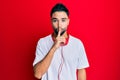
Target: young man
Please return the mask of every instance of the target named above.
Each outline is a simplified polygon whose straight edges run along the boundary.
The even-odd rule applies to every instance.
[[[54,33],[49,35],[45,37],[40,39],[38,42],[36,50],[36,57],[33,64],[34,68],[34,74],[36,78],[43,80],[77,80],[76,73],[77,68],[78,70],[78,75],[77,73],[78,79],[79,80],[86,80],[86,75],[85,68],[89,67],[89,65],[84,48],[84,47],[81,41],[78,39],[74,37],[67,33],[67,28],[69,24],[69,12],[68,10],[63,4],[59,3],[52,8],[51,13],[51,19],[52,25],[54,32]]]

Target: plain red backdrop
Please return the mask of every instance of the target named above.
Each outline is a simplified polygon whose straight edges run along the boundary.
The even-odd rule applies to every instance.
[[[119,67],[120,69],[120,55],[120,51],[119,47],[120,43],[120,33],[119,35],[120,27],[120,1],[118,0],[73,0],[75,1],[69,0],[37,0],[1,0],[0,3],[0,80],[36,80],[33,75],[33,69],[32,64],[35,57],[35,49],[39,38],[43,37],[53,32],[52,29],[50,21],[50,16],[49,14],[51,9],[57,2],[61,2],[63,3],[69,8],[70,12],[70,24],[68,30],[68,32],[74,36],[79,38],[83,41],[87,54],[90,65],[90,66],[87,70],[87,80],[120,80],[119,71],[120,73]]]

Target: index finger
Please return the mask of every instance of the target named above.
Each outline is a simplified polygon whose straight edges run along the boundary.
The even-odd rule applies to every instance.
[[[59,31],[57,36],[60,37],[61,31],[60,27],[59,30]]]

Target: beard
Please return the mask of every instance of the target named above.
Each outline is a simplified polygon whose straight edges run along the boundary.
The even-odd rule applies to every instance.
[[[60,36],[61,36],[67,31],[65,29],[61,31]],[[54,29],[54,32],[57,36],[59,31],[58,30],[58,29]]]

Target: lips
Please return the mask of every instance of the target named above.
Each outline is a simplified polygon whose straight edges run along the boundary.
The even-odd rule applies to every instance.
[[[58,29],[54,29],[55,34],[58,35]],[[64,30],[59,34],[62,35],[64,34],[66,30]]]

